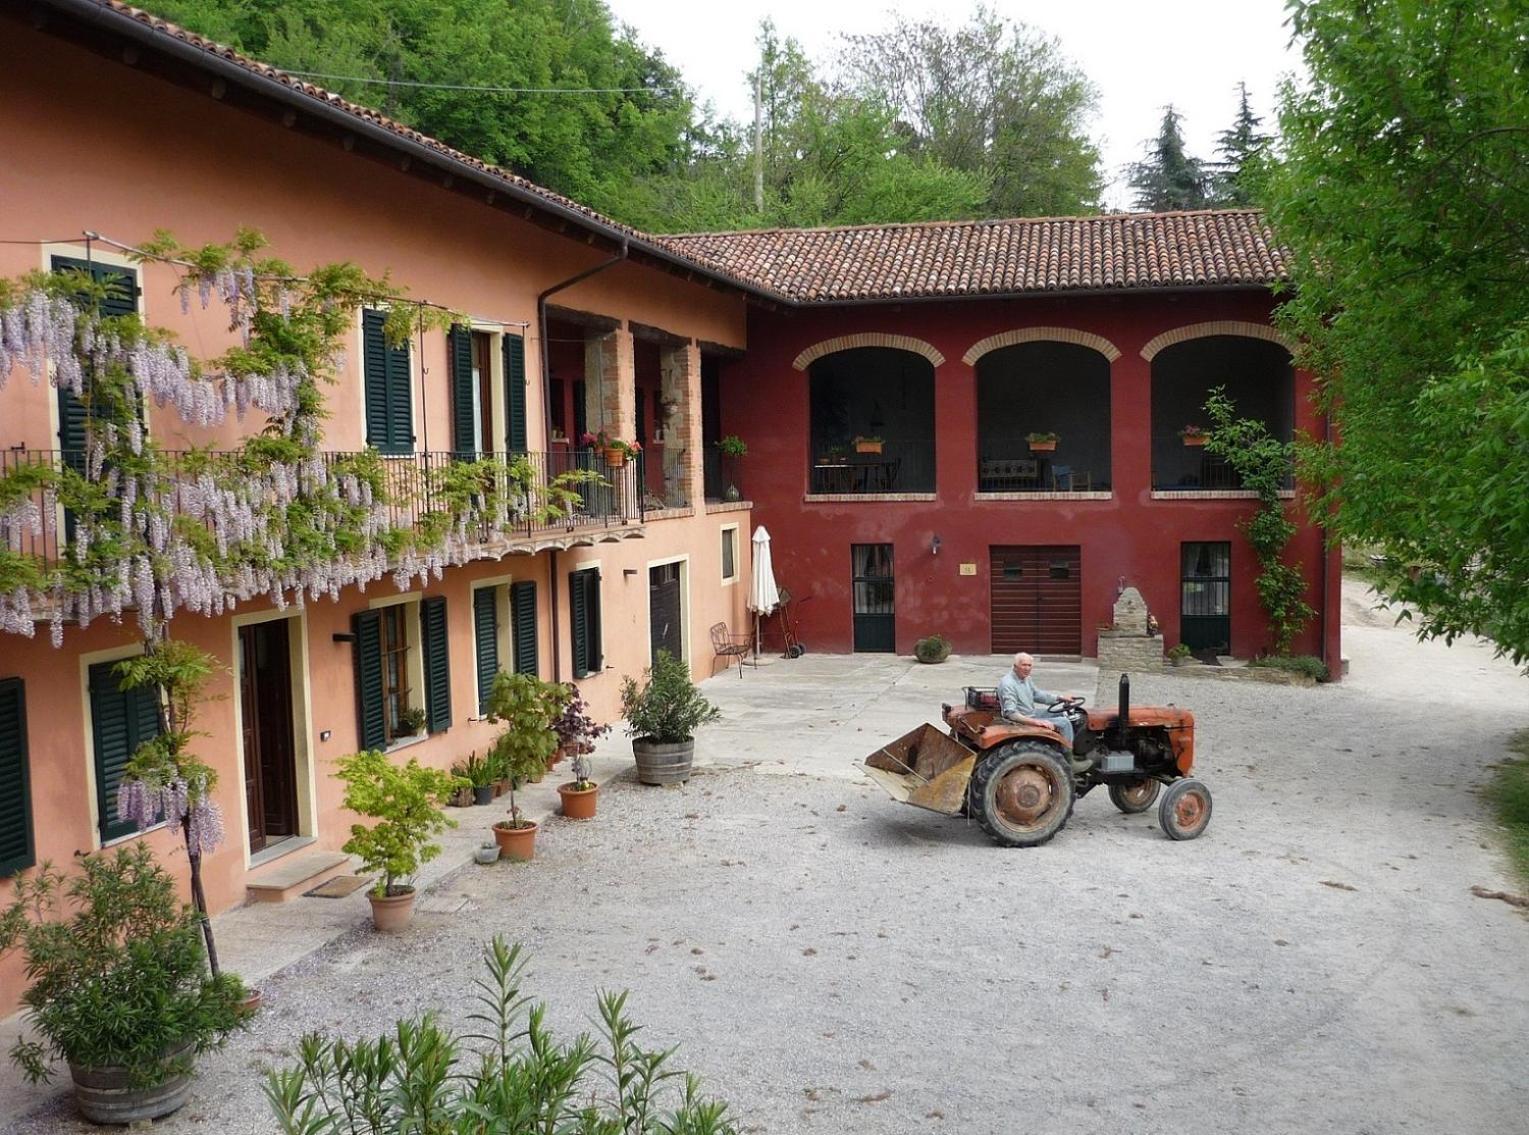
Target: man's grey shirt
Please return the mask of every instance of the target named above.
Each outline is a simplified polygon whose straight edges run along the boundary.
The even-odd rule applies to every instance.
[[[1038,688],[1030,678],[1022,679],[1012,669],[998,682],[997,693],[1002,714],[1005,718],[1033,717],[1039,716],[1045,706],[1060,700],[1062,695]]]

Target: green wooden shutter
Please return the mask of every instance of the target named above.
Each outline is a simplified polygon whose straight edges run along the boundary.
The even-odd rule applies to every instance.
[[[524,340],[522,336],[506,334],[503,338],[503,348],[506,391],[506,447],[513,452],[525,452],[528,444],[527,435],[526,376]]]
[[[575,676],[583,677],[599,671],[603,663],[600,644],[600,575],[598,569],[583,569],[570,573],[570,602]]]
[[[474,407],[477,396],[473,379],[473,344],[470,330],[454,323],[448,335],[451,381],[453,439],[453,456],[460,461],[476,457],[477,447],[474,436]],[[492,448],[485,438],[485,449]]]
[[[53,272],[73,270],[85,273],[98,282],[111,283],[112,291],[99,303],[102,316],[115,317],[135,313],[137,309],[138,286],[136,273],[130,269],[92,263],[71,257],[55,256],[50,259]],[[63,461],[82,474],[86,465],[87,426],[88,412],[84,402],[69,390],[60,388],[57,393],[59,413],[59,445]]]
[[[366,309],[363,313],[363,356],[366,444],[385,454],[407,454],[413,452],[412,396],[408,345],[389,347],[384,334],[385,313]]]
[[[493,681],[499,669],[498,646],[498,587],[484,587],[474,590],[474,620],[479,716],[486,715]]]
[[[122,690],[114,661],[91,666],[88,675],[88,688],[91,708],[97,807],[100,836],[103,843],[132,834],[137,830],[132,823],[118,820],[116,807],[118,790],[125,765],[143,743],[156,737],[160,733],[159,693],[157,688],[142,687],[131,690]]]
[[[513,583],[510,590],[510,599],[512,614],[514,666],[516,672],[537,675],[539,671],[537,629],[537,610],[536,585],[533,580]]]
[[[358,743],[361,750],[384,749],[387,743],[385,727],[381,649],[381,614],[375,610],[353,615],[354,653],[358,714]]]
[[[449,729],[452,721],[450,696],[449,641],[447,618],[447,600],[443,597],[432,597],[421,600],[420,608],[427,728],[431,734]]]
[[[0,681],[0,877],[11,875],[36,863],[31,817],[29,771],[23,679],[12,678]]]

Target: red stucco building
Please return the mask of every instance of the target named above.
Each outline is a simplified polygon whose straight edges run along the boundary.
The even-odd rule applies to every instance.
[[[1223,386],[1242,415],[1259,418],[1280,439],[1326,429],[1311,406],[1311,376],[1292,367],[1289,346],[1271,325],[1272,288],[1286,276],[1283,255],[1257,211],[1208,212],[696,235],[668,239],[669,247],[776,294],[778,303],[750,298],[746,353],[718,363],[715,431],[745,439],[747,494],[772,535],[777,574],[798,598],[802,637],[813,650],[910,650],[916,639],[939,631],[964,653],[1014,650],[1092,656],[1122,581],[1138,587],[1162,626],[1165,642],[1252,656],[1267,647],[1267,626],[1255,591],[1256,562],[1237,524],[1255,505],[1230,468],[1181,436],[1185,426],[1206,425],[1205,396]],[[1316,619],[1293,648],[1336,662],[1338,554],[1304,518],[1289,554],[1301,563]],[[1031,434],[1056,434],[1054,450],[1027,441]]]

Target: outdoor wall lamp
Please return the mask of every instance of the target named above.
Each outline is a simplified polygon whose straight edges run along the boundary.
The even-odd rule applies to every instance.
[[[931,543],[931,555],[937,555],[940,549],[942,541],[939,535],[935,534],[932,538]]]

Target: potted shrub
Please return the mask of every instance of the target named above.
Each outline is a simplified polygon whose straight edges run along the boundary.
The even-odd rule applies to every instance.
[[[370,827],[358,823],[351,826],[351,837],[341,849],[362,859],[365,870],[379,873],[378,882],[369,893],[376,929],[386,931],[402,929],[411,919],[416,891],[411,881],[422,864],[438,856],[442,848],[431,840],[442,831],[457,826],[441,809],[460,783],[446,772],[421,766],[413,757],[403,766],[393,764],[383,753],[371,749],[339,759],[336,775],[346,786],[342,807],[378,821]]]
[[[881,454],[883,450],[884,438],[877,436],[856,436],[853,441],[855,452],[861,454]]]
[[[606,432],[602,429],[596,433],[586,432],[581,439],[582,444],[603,451],[607,467],[616,468],[624,465],[628,457],[634,457],[641,452],[641,444],[635,441],[629,442]]]
[[[1055,452],[1059,439],[1059,435],[1053,432],[1045,431],[1038,431],[1027,434],[1026,439],[1031,452]]]
[[[486,758],[479,758],[475,750],[461,766],[461,774],[470,783],[474,805],[485,805],[490,803],[494,797],[494,785],[498,777],[492,761]]]
[[[847,450],[845,446],[838,444],[827,446],[820,461],[821,464],[830,465],[843,465],[847,463]]]
[[[1204,427],[1193,424],[1188,424],[1179,431],[1179,435],[1185,446],[1190,447],[1203,447],[1208,439],[1208,430]]]
[[[196,1055],[217,1048],[249,1015],[240,1005],[247,993],[237,976],[211,974],[205,965],[199,913],[178,901],[175,882],[142,842],[79,859],[79,872],[67,881],[46,862],[31,877],[17,879],[12,903],[0,916],[0,953],[20,946],[31,982],[21,999],[37,1038],[17,1040],[10,1057],[32,1083],[50,1079],[54,1059],[68,1062],[81,1115],[95,1123],[135,1123],[168,1115],[186,1102]]]
[[[415,738],[425,733],[427,726],[427,717],[424,709],[416,706],[408,706],[399,713],[398,726],[399,739]]]
[[[683,782],[689,778],[693,764],[695,730],[701,725],[716,720],[721,714],[694,686],[686,662],[661,650],[653,665],[645,674],[647,681],[642,689],[630,675],[623,682],[622,703],[628,734],[632,737],[639,782],[654,785]]]
[[[598,785],[589,778],[590,764],[588,757],[596,740],[610,731],[609,725],[597,723],[589,716],[587,704],[574,684],[568,683],[565,687],[569,699],[551,725],[559,746],[553,763],[564,755],[572,756],[574,780],[559,786],[563,815],[573,819],[591,818],[596,814]]]
[[[571,769],[574,779],[559,786],[558,790],[565,818],[577,820],[594,818],[597,812],[598,784],[590,778],[591,767],[588,753],[585,749],[574,752],[571,761]]]
[[[495,740],[490,756],[510,777],[510,806],[508,818],[494,824],[494,836],[505,857],[526,860],[533,858],[536,823],[523,817],[515,801],[515,788],[543,771],[559,743],[551,724],[560,716],[570,696],[566,685],[543,681],[532,674],[499,672],[495,677],[488,703],[488,720],[505,723],[505,728]]]
[[[922,663],[931,664],[944,663],[951,653],[951,643],[942,635],[936,634],[920,639],[915,643],[914,654],[917,660]]]
[[[1180,642],[1166,652],[1166,656],[1172,666],[1179,667],[1189,665],[1194,661],[1192,650],[1184,643]]]
[[[457,781],[457,785],[448,801],[449,805],[455,807],[468,807],[473,806],[475,799],[474,791],[467,773],[467,761],[458,761],[452,765],[450,771],[453,778]],[[492,787],[490,792],[492,796]]]
[[[715,444],[724,457],[736,459],[746,456],[748,452],[748,446],[738,435],[732,434],[719,439]]]

